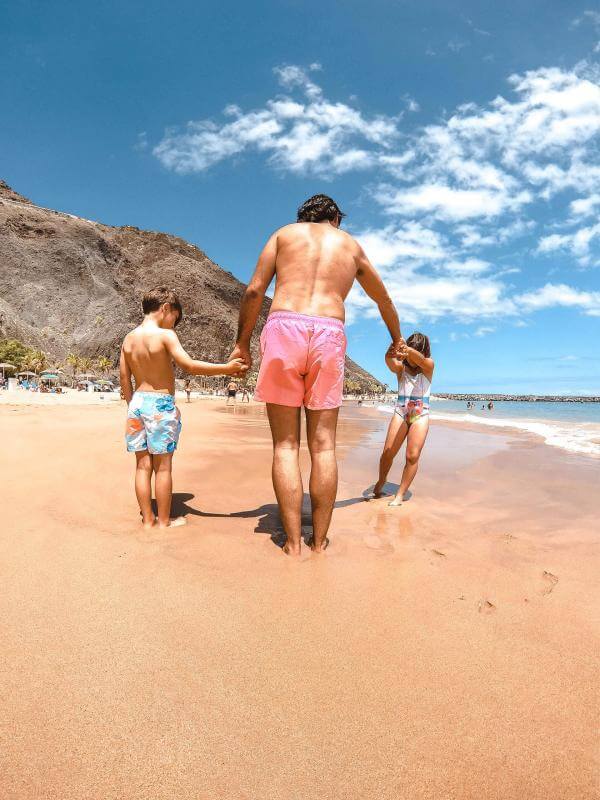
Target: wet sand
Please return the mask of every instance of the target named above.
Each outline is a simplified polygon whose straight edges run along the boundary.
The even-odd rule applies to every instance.
[[[570,455],[526,437],[435,423],[410,500],[395,510],[385,500],[364,502],[363,493],[375,480],[379,449],[388,420],[372,409],[343,409],[340,430],[340,488],[327,555],[291,560],[274,544],[281,532],[270,480],[270,436],[260,407],[224,409],[221,402],[181,403],[184,428],[174,471],[175,511],[187,515],[188,526],[163,534],[140,531],[132,483],[133,459],[122,449],[123,406],[0,408],[3,531],[0,535],[0,613],[2,621],[3,691],[0,697],[2,797],[87,800],[219,800],[476,800],[586,800],[599,797],[597,731],[600,705],[597,678],[599,633],[598,460]],[[400,460],[390,476],[399,480]]]

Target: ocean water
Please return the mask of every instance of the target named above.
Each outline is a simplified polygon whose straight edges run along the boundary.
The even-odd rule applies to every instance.
[[[464,422],[483,426],[521,430],[539,436],[549,445],[561,448],[570,452],[594,456],[600,458],[600,403],[495,401],[493,410],[482,409],[483,401],[475,402],[475,409],[466,409],[466,401],[448,400],[431,398],[431,413],[433,418],[449,421]],[[380,404],[379,409],[385,413],[390,413],[394,407]]]

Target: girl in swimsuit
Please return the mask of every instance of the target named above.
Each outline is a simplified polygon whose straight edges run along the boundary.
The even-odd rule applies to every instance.
[[[421,333],[415,332],[404,342],[399,354],[395,354],[391,347],[386,356],[386,363],[389,369],[398,376],[398,394],[393,417],[389,426],[383,451],[380,459],[379,478],[373,489],[373,496],[377,498],[384,496],[384,486],[393,461],[405,439],[407,443],[405,464],[398,492],[389,505],[394,506],[401,505],[404,497],[417,472],[420,455],[427,436],[429,425],[429,408],[430,390],[434,367],[434,362],[431,358],[430,344],[427,336]]]

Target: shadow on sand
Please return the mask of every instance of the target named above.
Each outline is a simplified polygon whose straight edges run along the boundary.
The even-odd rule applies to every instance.
[[[255,508],[231,513],[220,513],[203,511],[189,504],[195,497],[193,493],[177,492],[172,495],[171,515],[175,517],[197,516],[207,518],[231,518],[254,519],[258,520],[254,529],[254,533],[269,535],[273,543],[278,547],[283,548],[286,538],[277,503],[264,504]],[[313,533],[312,525],[310,497],[307,493],[303,497],[301,522],[302,528],[302,537],[305,543],[309,544]],[[360,496],[336,501],[334,509],[342,508],[364,502],[367,496],[367,491]],[[156,514],[156,504],[153,500],[154,511]]]

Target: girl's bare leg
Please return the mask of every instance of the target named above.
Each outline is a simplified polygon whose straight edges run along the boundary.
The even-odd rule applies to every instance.
[[[427,415],[414,421],[409,427],[407,437],[406,461],[401,480],[400,486],[394,500],[390,502],[391,506],[401,505],[404,495],[410,486],[418,470],[418,464],[421,452],[428,434],[429,424],[429,416]]]
[[[403,443],[408,431],[408,427],[400,414],[394,413],[389,425],[383,451],[380,458],[379,473],[379,478],[373,489],[373,493],[375,497],[381,497],[386,480],[394,459]]]

